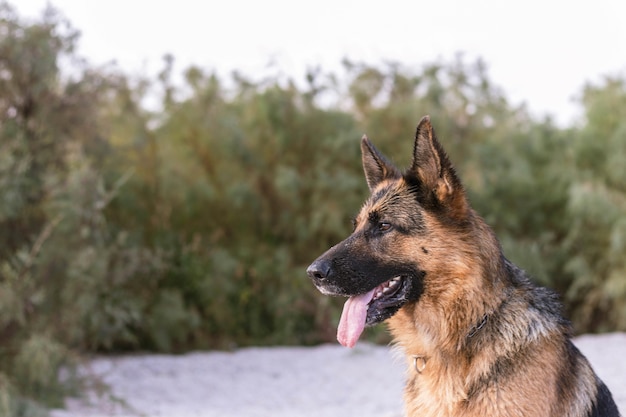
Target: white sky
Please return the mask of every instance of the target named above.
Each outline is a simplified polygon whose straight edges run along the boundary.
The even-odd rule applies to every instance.
[[[291,0],[107,0],[52,0],[52,4],[58,8],[82,34],[78,52],[94,64],[116,61],[121,68],[131,73],[153,74],[162,67],[162,56],[167,53],[174,54],[179,71],[192,63],[225,75],[236,68],[252,78],[264,71],[270,62],[283,73],[302,80],[307,67],[320,65],[326,71],[338,69],[342,58],[377,64],[389,59],[420,68],[422,64],[440,59],[451,61],[457,52],[465,52],[468,62],[479,55],[488,63],[490,79],[501,87],[513,103],[525,102],[535,115],[552,114],[563,125],[580,112],[574,100],[588,81],[598,82],[606,74],[626,74],[626,0],[529,0],[523,1],[489,0],[371,1],[318,0],[314,2]],[[38,16],[46,4],[46,0],[11,0],[19,14],[29,18]]]

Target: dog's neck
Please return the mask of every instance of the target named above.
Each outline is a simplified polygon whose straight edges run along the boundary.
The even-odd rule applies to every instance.
[[[421,374],[426,368],[428,361],[431,358],[427,355],[423,354],[413,354],[409,356],[412,358],[413,370],[419,374]],[[472,327],[467,335],[467,339],[472,338],[477,335],[482,328],[486,325],[488,320],[490,316],[489,314],[485,314],[479,323]]]
[[[510,296],[510,284],[505,278],[509,272],[507,260],[502,256],[499,243],[487,225],[478,218],[475,234],[492,237],[481,240],[481,248],[474,248],[474,259],[479,259],[480,268],[458,278],[450,277],[445,279],[451,281],[458,280],[464,283],[463,292],[437,292],[426,287],[422,296],[417,302],[406,305],[387,321],[395,342],[406,354],[410,367],[415,370],[414,357],[427,359],[419,359],[417,368],[429,369],[435,363],[427,364],[434,357],[447,358],[459,356],[465,360],[470,361],[482,344],[486,328],[497,324],[494,318]],[[465,308],[456,308],[460,305],[475,305],[474,309],[469,311]],[[442,310],[443,305],[451,307]],[[447,288],[460,288],[455,285]],[[475,303],[480,298],[481,302]]]
[[[485,329],[498,322],[492,318],[497,315],[509,296],[509,292],[505,283],[481,277],[475,277],[476,287],[473,294],[491,294],[492,298],[484,300],[482,311],[475,311],[471,317],[455,315],[455,311],[441,311],[433,300],[423,299],[413,304],[404,306],[397,314],[386,322],[394,338],[394,342],[403,350],[409,361],[409,365],[414,371],[424,370],[432,356],[449,357],[458,355],[470,360],[482,344]],[[465,294],[457,299],[456,303],[463,303],[473,295]],[[413,321],[410,317],[422,317],[423,320]]]

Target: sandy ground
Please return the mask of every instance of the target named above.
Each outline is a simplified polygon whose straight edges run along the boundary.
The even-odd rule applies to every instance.
[[[142,355],[94,358],[83,371],[100,376],[111,388],[94,392],[84,399],[68,399],[66,410],[53,410],[52,417],[258,417],[262,416],[285,417],[325,417],[354,416],[402,417],[403,361],[396,359],[389,348],[360,343],[352,350],[335,345],[326,345],[310,348],[248,348],[229,353],[223,352],[201,352],[182,355]],[[612,392],[622,414],[626,416],[626,332],[599,336],[581,336],[574,341]]]

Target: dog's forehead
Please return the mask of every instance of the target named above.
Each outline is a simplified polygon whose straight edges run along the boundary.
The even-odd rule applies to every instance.
[[[356,219],[359,224],[368,220],[384,219],[385,217],[392,216],[399,220],[407,216],[412,217],[421,212],[422,209],[407,183],[402,179],[381,182],[372,192],[370,196],[365,202]]]

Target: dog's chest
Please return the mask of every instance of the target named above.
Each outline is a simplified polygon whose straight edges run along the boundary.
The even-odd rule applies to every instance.
[[[460,409],[467,399],[464,382],[456,375],[444,367],[437,366],[436,359],[432,359],[424,363],[420,357],[410,361],[408,378],[404,393],[407,416],[420,416],[424,417],[431,416],[454,416],[462,414]]]

